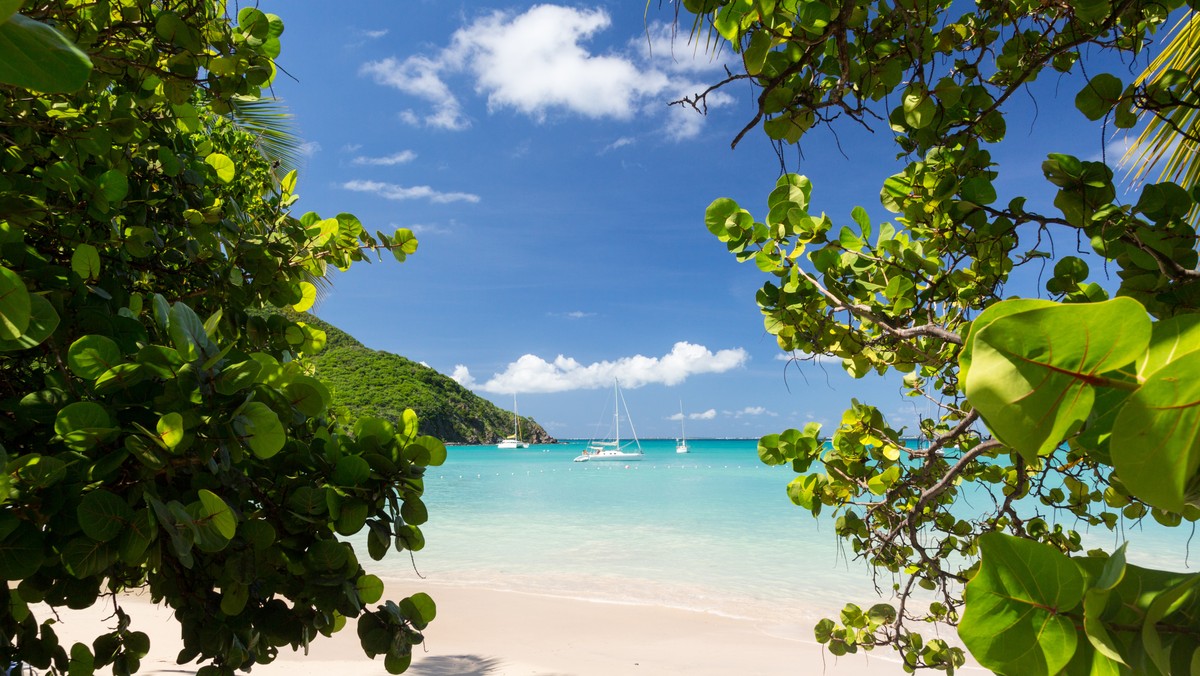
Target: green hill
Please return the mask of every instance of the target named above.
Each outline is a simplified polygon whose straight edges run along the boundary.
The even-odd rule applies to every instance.
[[[335,404],[349,410],[354,416],[367,415],[398,421],[405,408],[412,408],[420,418],[420,433],[432,435],[447,443],[474,444],[493,444],[512,432],[513,414],[474,394],[451,379],[433,369],[395,354],[369,349],[347,333],[309,314],[304,314],[296,318],[327,333],[327,342],[323,351],[314,357],[318,376],[330,386]],[[555,439],[531,418],[521,417],[522,438],[532,443],[555,443]]]

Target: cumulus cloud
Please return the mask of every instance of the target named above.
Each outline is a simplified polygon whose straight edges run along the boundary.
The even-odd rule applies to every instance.
[[[311,142],[304,142],[299,145],[299,149],[301,154],[307,157],[311,157],[321,150],[321,144],[312,140]]]
[[[461,384],[483,392],[500,393],[549,393],[610,387],[615,379],[627,388],[635,388],[650,384],[677,385],[693,375],[705,373],[720,373],[742,366],[748,359],[748,353],[742,348],[720,350],[714,353],[704,346],[678,341],[669,353],[661,357],[648,357],[640,355],[584,365],[572,358],[560,355],[550,362],[532,354],[526,354],[483,383],[477,383],[465,365],[457,365],[451,377]]]
[[[715,409],[709,409],[709,410],[699,413],[688,414],[689,419],[694,420],[711,420],[717,418],[717,413]]]
[[[357,156],[351,160],[351,164],[362,166],[392,166],[409,162],[413,160],[417,157],[416,153],[410,150],[404,150],[390,155],[378,157]]]
[[[461,364],[456,364],[450,376],[450,378],[462,386],[470,389],[474,388],[476,384],[467,367]]]
[[[485,97],[489,111],[511,109],[542,122],[550,113],[567,113],[588,118],[630,120],[652,109],[666,111],[666,103],[701,89],[702,71],[719,72],[721,62],[690,46],[676,52],[670,29],[656,23],[651,36],[662,43],[658,52],[645,49],[646,36],[631,41],[621,49],[599,52],[591,46],[598,35],[611,27],[612,19],[603,8],[590,9],[541,4],[519,13],[494,11],[457,30],[446,47],[431,53],[367,62],[359,72],[427,103],[429,112],[403,111],[400,118],[409,123],[453,130],[465,129],[471,124],[450,82],[464,75],[477,95]],[[673,138],[686,138],[697,134],[704,119],[699,113],[672,107],[666,133]],[[709,107],[722,105],[732,100],[720,92],[709,97]]]
[[[378,39],[383,37],[387,35],[389,31],[386,29],[382,29],[378,30],[366,30],[360,31],[360,35],[368,39]]]
[[[480,197],[474,194],[458,192],[440,192],[428,186],[403,186],[382,182],[366,180],[354,180],[343,183],[342,188],[353,191],[371,193],[386,199],[399,201],[414,199],[426,199],[435,203],[447,203],[461,201],[475,203],[480,201]]]

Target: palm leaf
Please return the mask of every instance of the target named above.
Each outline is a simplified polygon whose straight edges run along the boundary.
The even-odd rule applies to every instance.
[[[303,162],[303,142],[294,132],[291,124],[292,116],[281,99],[235,96],[230,98],[231,110],[228,117],[234,124],[255,136],[260,150],[264,156],[273,161],[278,161],[284,173],[298,168]]]
[[[1146,115],[1148,119],[1145,127],[1134,143],[1127,150],[1123,159],[1129,168],[1127,176],[1137,183],[1142,182],[1154,166],[1161,165],[1159,180],[1175,182],[1188,189],[1200,178],[1200,157],[1196,153],[1200,146],[1200,97],[1194,88],[1188,88],[1178,105]],[[1135,80],[1134,85],[1157,84],[1170,71],[1183,71],[1191,82],[1200,81],[1200,27],[1200,13],[1192,12],[1182,17],[1168,34],[1170,38],[1161,52]]]

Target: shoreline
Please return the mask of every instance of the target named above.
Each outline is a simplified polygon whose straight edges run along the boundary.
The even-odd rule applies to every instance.
[[[585,600],[443,583],[386,579],[387,597],[396,600],[417,591],[429,592],[437,605],[437,617],[425,631],[425,644],[414,649],[413,663],[407,673],[419,676],[505,676],[509,675],[600,676],[629,673],[715,676],[736,673],[768,674],[819,673],[837,676],[904,674],[895,652],[887,649],[836,658],[813,640],[811,626],[798,628],[794,623],[738,619],[706,612],[639,604]],[[381,659],[369,660],[361,651],[353,621],[332,637],[317,637],[307,654],[283,649],[274,663],[255,666],[251,673],[272,676],[323,676],[330,673],[350,673],[370,676],[387,674]],[[168,608],[152,605],[147,596],[134,593],[125,596],[121,607],[132,616],[132,628],[151,635],[151,651],[142,662],[141,675],[160,676],[194,674],[200,665],[175,665],[181,643]],[[109,605],[77,611],[61,611],[56,630],[65,646],[81,640],[89,645],[98,627],[108,623]],[[985,673],[967,667],[963,673]]]

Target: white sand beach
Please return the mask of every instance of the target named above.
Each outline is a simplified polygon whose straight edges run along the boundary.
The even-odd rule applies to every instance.
[[[578,676],[626,674],[687,674],[692,676],[742,674],[825,674],[839,676],[903,674],[890,651],[878,651],[835,659],[809,638],[812,629],[803,625],[788,627],[697,612],[650,606],[613,604],[476,588],[420,584],[438,604],[438,617],[426,632],[426,644],[418,649],[408,673],[418,676]],[[308,653],[283,653],[275,663],[255,667],[252,673],[281,676],[326,676],[330,674],[386,674],[381,660],[371,661],[362,654],[352,625],[333,637],[316,641]],[[149,634],[153,645],[140,673],[156,676],[193,674],[197,666],[174,664],[180,646],[178,634],[168,610],[149,603],[144,597],[129,596],[122,606],[132,617],[134,627]],[[90,640],[111,609],[96,608],[62,613],[58,633],[64,644]],[[388,585],[394,596],[400,593],[399,583]],[[964,673],[985,673],[972,668]]]

